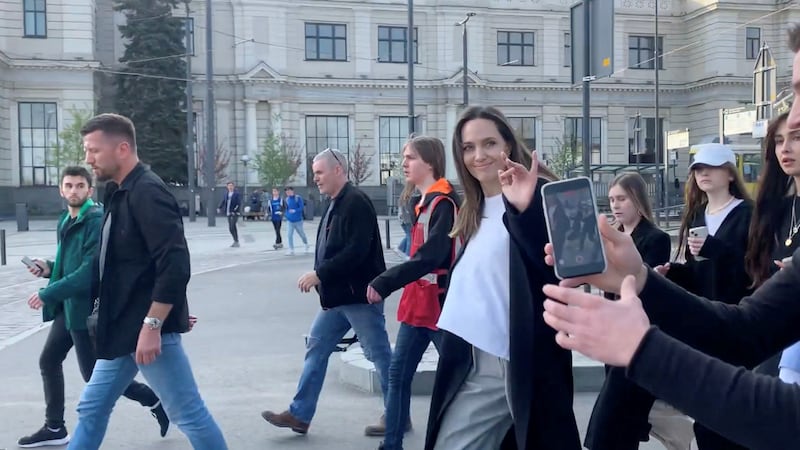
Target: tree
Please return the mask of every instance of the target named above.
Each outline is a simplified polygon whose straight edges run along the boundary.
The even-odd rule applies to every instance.
[[[218,142],[214,156],[215,162],[215,186],[228,178],[227,170],[230,160],[230,152],[224,144]],[[205,174],[205,144],[198,144],[197,165],[198,175],[197,179],[203,181],[203,186],[207,186]]]
[[[353,183],[354,185],[358,186],[372,176],[373,172],[372,163],[373,155],[367,153],[361,149],[361,142],[356,144],[356,148],[350,156],[348,163],[348,168],[349,178]]]
[[[554,143],[552,156],[548,158],[545,162],[550,169],[557,175],[561,177],[569,177],[570,172],[581,164],[582,156],[580,148],[575,139],[572,139],[571,142],[562,142],[559,138],[554,138]]]
[[[283,135],[278,135],[274,133],[270,133],[264,143],[260,152],[254,157],[254,166],[257,171],[259,179],[264,187],[275,187],[284,186],[296,173],[302,161],[302,152],[299,146],[294,140]]]
[[[134,122],[137,132],[137,145],[140,158],[168,183],[185,184],[187,179],[187,156],[185,150],[186,118],[185,109],[185,60],[184,29],[185,19],[172,16],[172,10],[178,5],[177,0],[115,0],[114,10],[125,13],[127,23],[118,27],[126,44],[124,54],[119,61],[125,66],[117,70],[126,73],[115,76],[116,89],[115,107],[117,112],[128,117]]]
[[[69,113],[71,117],[71,122],[59,134],[59,141],[51,148],[46,161],[47,166],[58,168],[59,174],[66,166],[85,166],[85,154],[83,144],[83,139],[80,132],[82,127],[92,116],[92,112],[72,109]]]

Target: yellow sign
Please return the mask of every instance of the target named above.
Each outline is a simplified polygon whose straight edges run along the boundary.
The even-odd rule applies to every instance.
[[[603,67],[609,67],[610,65],[610,58],[607,57],[603,59],[602,62]]]

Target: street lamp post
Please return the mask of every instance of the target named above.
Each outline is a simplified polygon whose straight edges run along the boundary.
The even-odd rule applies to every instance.
[[[462,87],[463,91],[462,95],[463,99],[463,104],[465,108],[469,105],[468,82],[468,52],[467,25],[470,18],[475,16],[476,12],[468,12],[464,19],[455,24],[458,26],[462,26],[462,48],[463,52],[462,56],[463,64],[462,71],[463,69]]]
[[[244,173],[243,192],[244,190],[243,198],[247,201],[247,192],[248,170],[248,164],[251,160],[251,157],[247,154],[243,154],[240,159],[244,166]]]

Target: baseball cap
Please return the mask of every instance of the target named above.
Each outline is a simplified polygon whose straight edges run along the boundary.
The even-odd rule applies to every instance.
[[[694,156],[694,159],[690,166],[690,170],[696,165],[701,164],[708,166],[717,167],[724,165],[726,163],[736,164],[735,154],[728,145],[717,143],[711,143],[707,144],[702,144],[693,146],[697,151]]]

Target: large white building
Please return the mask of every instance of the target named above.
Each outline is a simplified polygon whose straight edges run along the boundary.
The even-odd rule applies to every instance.
[[[400,149],[408,133],[407,70],[406,60],[407,4],[403,1],[303,0],[291,3],[269,0],[213,1],[213,56],[217,141],[230,152],[229,178],[242,184],[245,175],[240,156],[255,154],[270,131],[289,137],[302,149],[304,162],[291,184],[311,187],[307,161],[328,146],[372,155],[372,176],[363,183],[381,206],[385,179],[396,172]],[[415,131],[440,137],[448,146],[462,103],[462,27],[454,25],[471,12],[477,13],[467,22],[469,103],[499,106],[512,120],[523,138],[547,158],[581,135],[581,88],[571,84],[569,11],[573,0],[415,0]],[[0,185],[13,187],[50,182],[36,164],[36,147],[19,138],[29,130],[18,114],[33,104],[56,111],[54,124],[44,112],[31,120],[32,132],[63,128],[63,111],[79,102],[93,102],[92,60],[109,67],[121,56],[124,47],[116,28],[125,18],[111,10],[110,0],[70,0],[68,14],[62,0],[0,0],[4,14],[0,19]],[[770,0],[659,0],[659,42],[664,55],[660,78],[662,130],[689,129],[691,143],[709,141],[718,135],[719,110],[751,103],[753,66],[761,44],[768,43],[778,64],[779,86],[788,83],[791,65],[784,38],[787,25],[800,20],[800,13],[786,2]],[[632,118],[640,113],[644,143],[640,163],[655,161],[654,0],[615,0],[614,76],[592,83],[592,163],[621,167],[635,162]],[[191,1],[195,108],[200,140],[205,107],[205,1]],[[683,178],[688,155],[681,151],[676,174]],[[108,101],[110,91],[94,86],[101,104]],[[250,170],[247,183],[257,183],[257,175]],[[46,33],[37,29],[42,16]],[[181,6],[174,15],[185,14]]]

